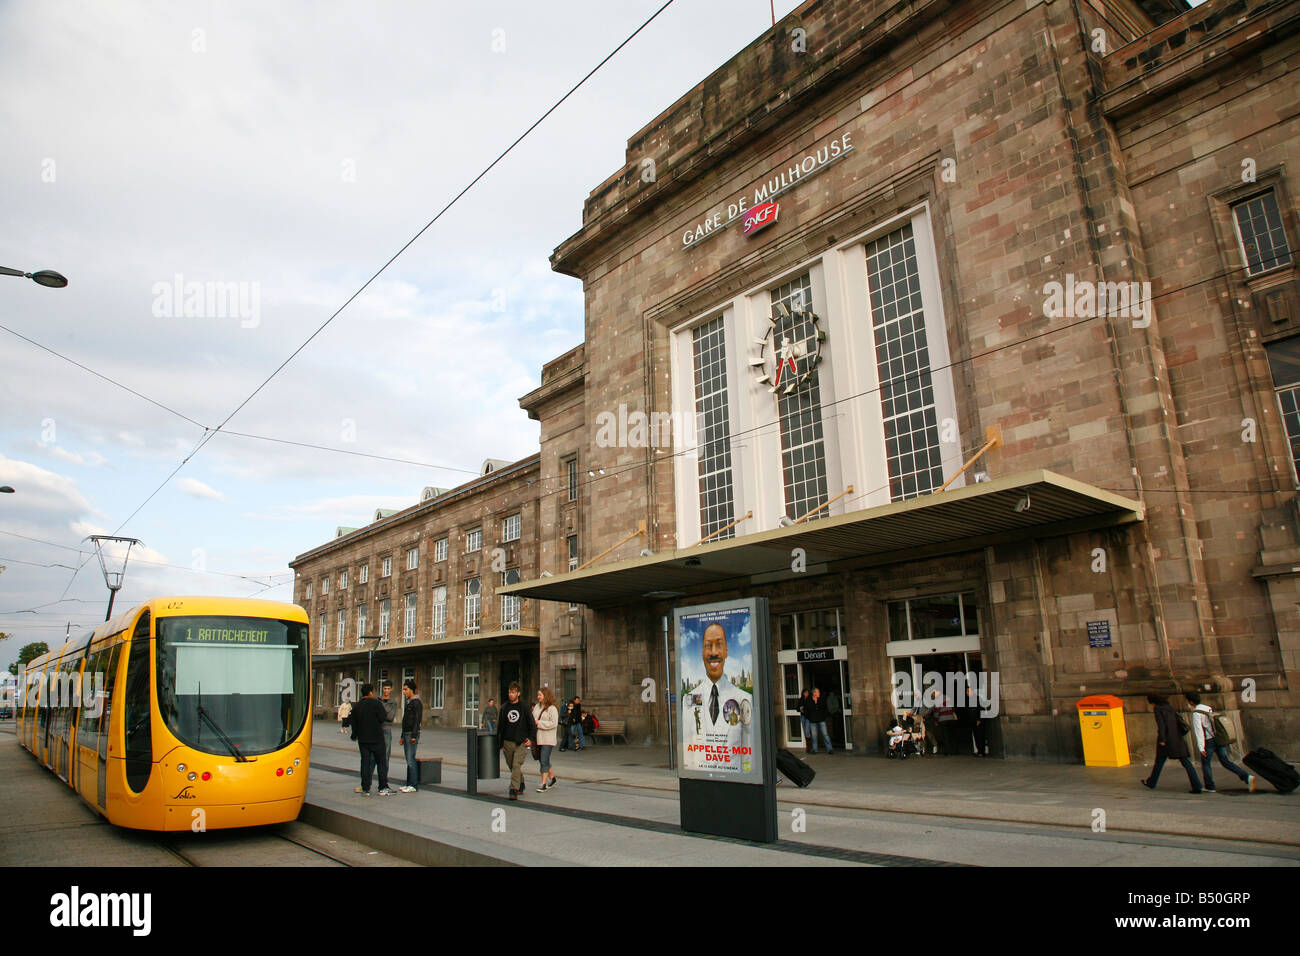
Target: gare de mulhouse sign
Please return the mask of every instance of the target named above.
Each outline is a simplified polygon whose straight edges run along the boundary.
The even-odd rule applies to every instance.
[[[749,235],[774,222],[776,217],[776,204],[771,200],[853,151],[850,131],[846,131],[835,139],[809,153],[754,188],[752,195],[742,194],[727,204],[725,214],[721,210],[685,229],[682,235],[682,249],[696,245],[703,240],[728,228],[738,220],[744,219],[744,233]]]

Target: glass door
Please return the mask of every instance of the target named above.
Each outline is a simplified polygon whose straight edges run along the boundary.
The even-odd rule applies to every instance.
[[[463,665],[464,683],[463,687],[464,691],[463,696],[464,705],[463,716],[463,727],[477,727],[479,722],[479,703],[480,685],[479,662],[467,662]]]

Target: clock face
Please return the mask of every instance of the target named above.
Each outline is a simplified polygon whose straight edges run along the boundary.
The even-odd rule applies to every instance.
[[[755,342],[758,351],[749,360],[757,381],[776,396],[792,394],[804,386],[821,360],[821,349],[827,335],[820,329],[818,316],[811,311],[793,310],[778,302],[775,306],[765,334]]]

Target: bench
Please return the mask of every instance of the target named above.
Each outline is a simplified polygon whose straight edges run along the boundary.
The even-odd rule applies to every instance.
[[[441,768],[442,762],[442,757],[417,757],[419,784],[441,784],[442,780]]]
[[[592,734],[584,734],[585,737],[590,738],[609,737],[612,746],[615,742],[615,738],[622,737],[626,745],[627,741],[625,732],[626,722],[622,720],[601,720],[600,725]]]

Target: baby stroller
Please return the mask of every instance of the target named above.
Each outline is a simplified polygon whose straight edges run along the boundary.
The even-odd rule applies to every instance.
[[[915,721],[910,715],[898,719],[886,734],[886,757],[891,758],[905,759],[909,756],[926,756],[927,750],[923,722]]]

